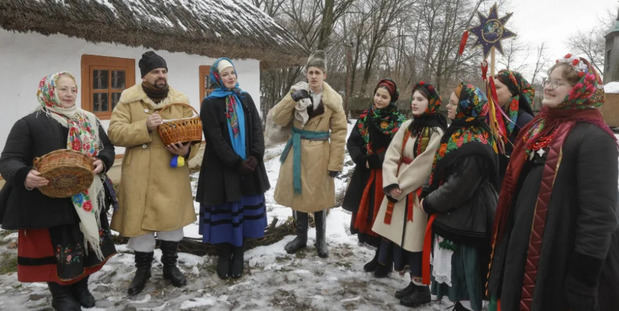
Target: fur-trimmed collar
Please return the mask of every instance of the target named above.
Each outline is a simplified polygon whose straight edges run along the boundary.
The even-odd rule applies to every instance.
[[[159,103],[157,104],[150,99],[144,91],[141,84],[136,84],[122,92],[121,97],[118,104],[130,103],[137,101],[141,101],[148,105],[152,109],[161,109],[173,103],[188,103],[187,97],[183,94],[170,87],[169,88],[168,96]]]
[[[338,93],[325,82],[323,82],[322,103],[327,107],[332,110],[336,112],[343,111],[342,98],[340,94]]]

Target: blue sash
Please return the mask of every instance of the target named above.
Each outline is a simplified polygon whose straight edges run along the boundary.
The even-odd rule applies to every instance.
[[[328,140],[331,134],[327,131],[309,131],[300,129],[293,127],[292,130],[292,136],[287,143],[280,157],[280,162],[283,163],[287,157],[287,156],[292,146],[293,150],[293,185],[295,194],[301,194],[302,190],[301,183],[301,139],[314,140]]]

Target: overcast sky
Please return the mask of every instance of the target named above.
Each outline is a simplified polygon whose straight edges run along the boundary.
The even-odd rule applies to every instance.
[[[547,49],[546,56],[552,60],[559,58],[568,52],[567,40],[571,35],[576,34],[579,30],[587,32],[594,27],[601,27],[601,20],[607,20],[609,10],[615,20],[619,6],[619,0],[507,0],[503,6],[499,8],[499,18],[510,12],[514,13],[505,26],[518,35],[518,40],[529,47],[531,51],[528,60],[534,64],[536,47],[544,42]],[[489,8],[479,9],[484,15],[488,14]],[[473,21],[473,25],[479,24],[477,16]],[[502,45],[505,51],[507,41]]]

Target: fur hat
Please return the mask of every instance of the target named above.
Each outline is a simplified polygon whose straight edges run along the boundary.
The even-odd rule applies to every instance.
[[[158,68],[165,68],[167,71],[167,65],[165,60],[160,56],[153,51],[148,51],[144,53],[139,61],[139,65],[141,76],[142,78],[152,70]]]
[[[310,67],[315,67],[319,68],[325,72],[327,71],[325,54],[323,50],[316,50],[313,54],[309,56],[306,66],[306,70]]]

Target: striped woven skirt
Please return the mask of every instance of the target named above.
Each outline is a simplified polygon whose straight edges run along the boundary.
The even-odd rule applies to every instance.
[[[260,238],[264,236],[264,231],[267,225],[265,202],[264,194],[250,196],[245,196],[239,201],[216,205],[201,205],[200,209],[199,228],[199,232],[203,237],[203,242],[213,244],[228,243],[238,247],[243,245],[243,240],[247,238]]]

